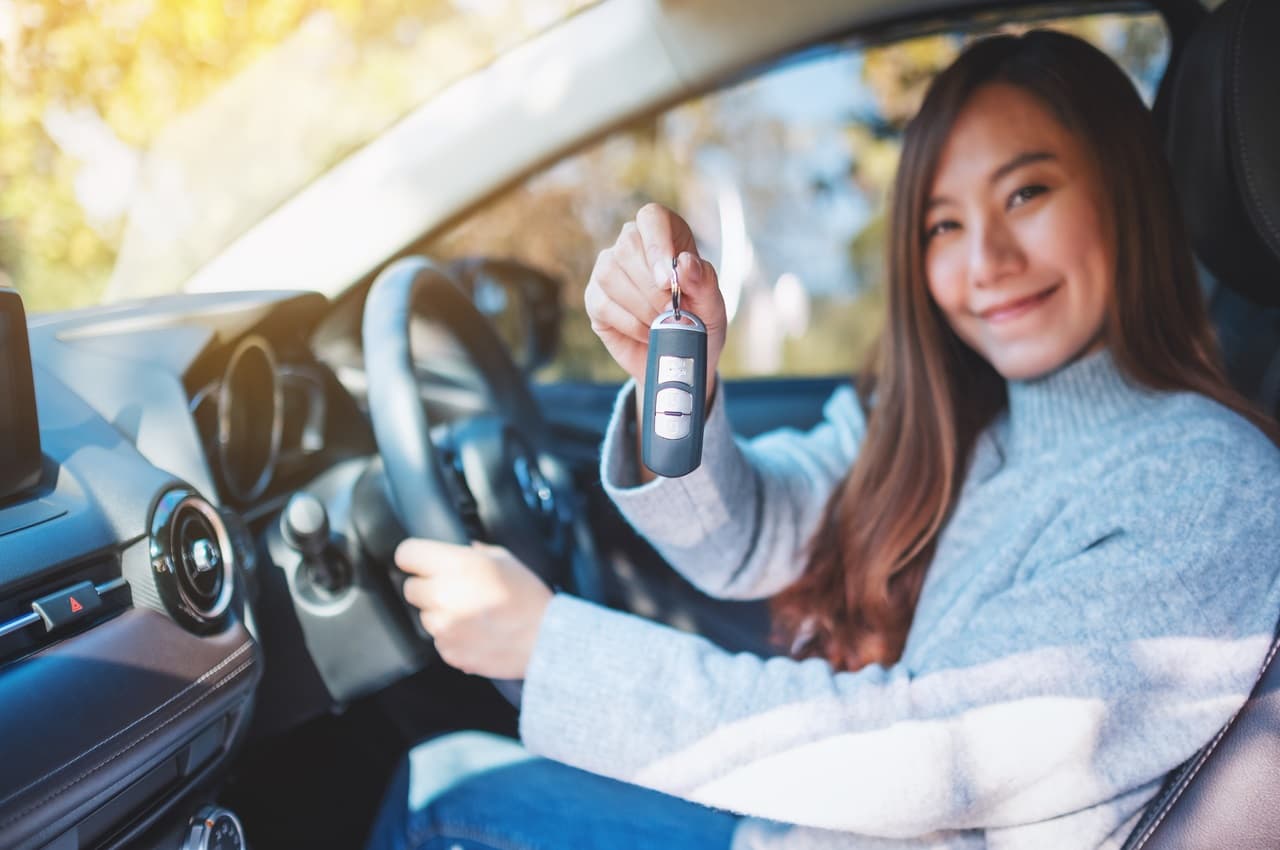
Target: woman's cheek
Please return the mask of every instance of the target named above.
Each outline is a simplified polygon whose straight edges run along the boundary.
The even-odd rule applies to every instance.
[[[926,252],[925,272],[930,294],[941,310],[954,325],[955,316],[962,310],[964,300],[963,281],[955,272],[953,263],[948,262],[950,252],[944,247]]]

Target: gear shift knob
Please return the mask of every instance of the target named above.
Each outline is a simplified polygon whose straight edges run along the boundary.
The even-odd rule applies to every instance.
[[[325,506],[316,496],[299,490],[291,496],[282,513],[280,521],[281,532],[285,542],[302,556],[302,566],[306,575],[315,586],[332,594],[339,592],[349,584],[350,571],[340,553],[331,545],[329,520]]]
[[[329,523],[326,509],[321,501],[309,493],[298,491],[291,496],[281,516],[281,530],[286,542],[296,550],[308,558],[319,558],[329,543]]]

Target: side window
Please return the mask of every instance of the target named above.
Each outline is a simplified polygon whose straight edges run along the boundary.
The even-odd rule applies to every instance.
[[[848,43],[812,51],[748,81],[683,104],[617,132],[525,181],[424,246],[442,260],[477,255],[515,259],[562,280],[564,322],[558,356],[535,375],[538,380],[620,380],[623,376],[589,328],[582,295],[595,258],[643,204],[653,200],[674,208],[690,222],[701,252],[716,265],[728,307],[730,328],[720,370],[726,377],[844,375],[854,370],[881,327],[884,309],[883,250],[887,193],[897,164],[901,132],[933,75],[948,64],[971,39],[992,30],[984,26],[871,46]],[[1168,57],[1167,31],[1158,15],[1125,13],[1034,21],[1087,38],[1124,66],[1149,104]],[[1022,30],[1034,24],[1005,25],[1000,30]]]

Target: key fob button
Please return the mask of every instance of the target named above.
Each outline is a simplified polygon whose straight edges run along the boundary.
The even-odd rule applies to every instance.
[[[687,415],[657,413],[655,417],[654,432],[657,436],[671,440],[681,439],[689,435],[691,427],[691,417]]]
[[[693,386],[694,359],[669,355],[660,355],[658,363],[658,384],[665,383],[671,381],[676,381]]]
[[[658,391],[656,395],[655,404],[658,413],[673,413],[692,414],[693,396],[687,391],[677,388],[666,388]]]

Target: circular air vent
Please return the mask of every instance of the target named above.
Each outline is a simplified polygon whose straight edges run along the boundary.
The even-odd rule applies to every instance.
[[[184,626],[203,631],[218,622],[229,606],[234,587],[233,550],[224,524],[213,506],[190,490],[181,489],[168,492],[159,501],[152,516],[150,548],[151,560],[161,598],[168,609]]]

